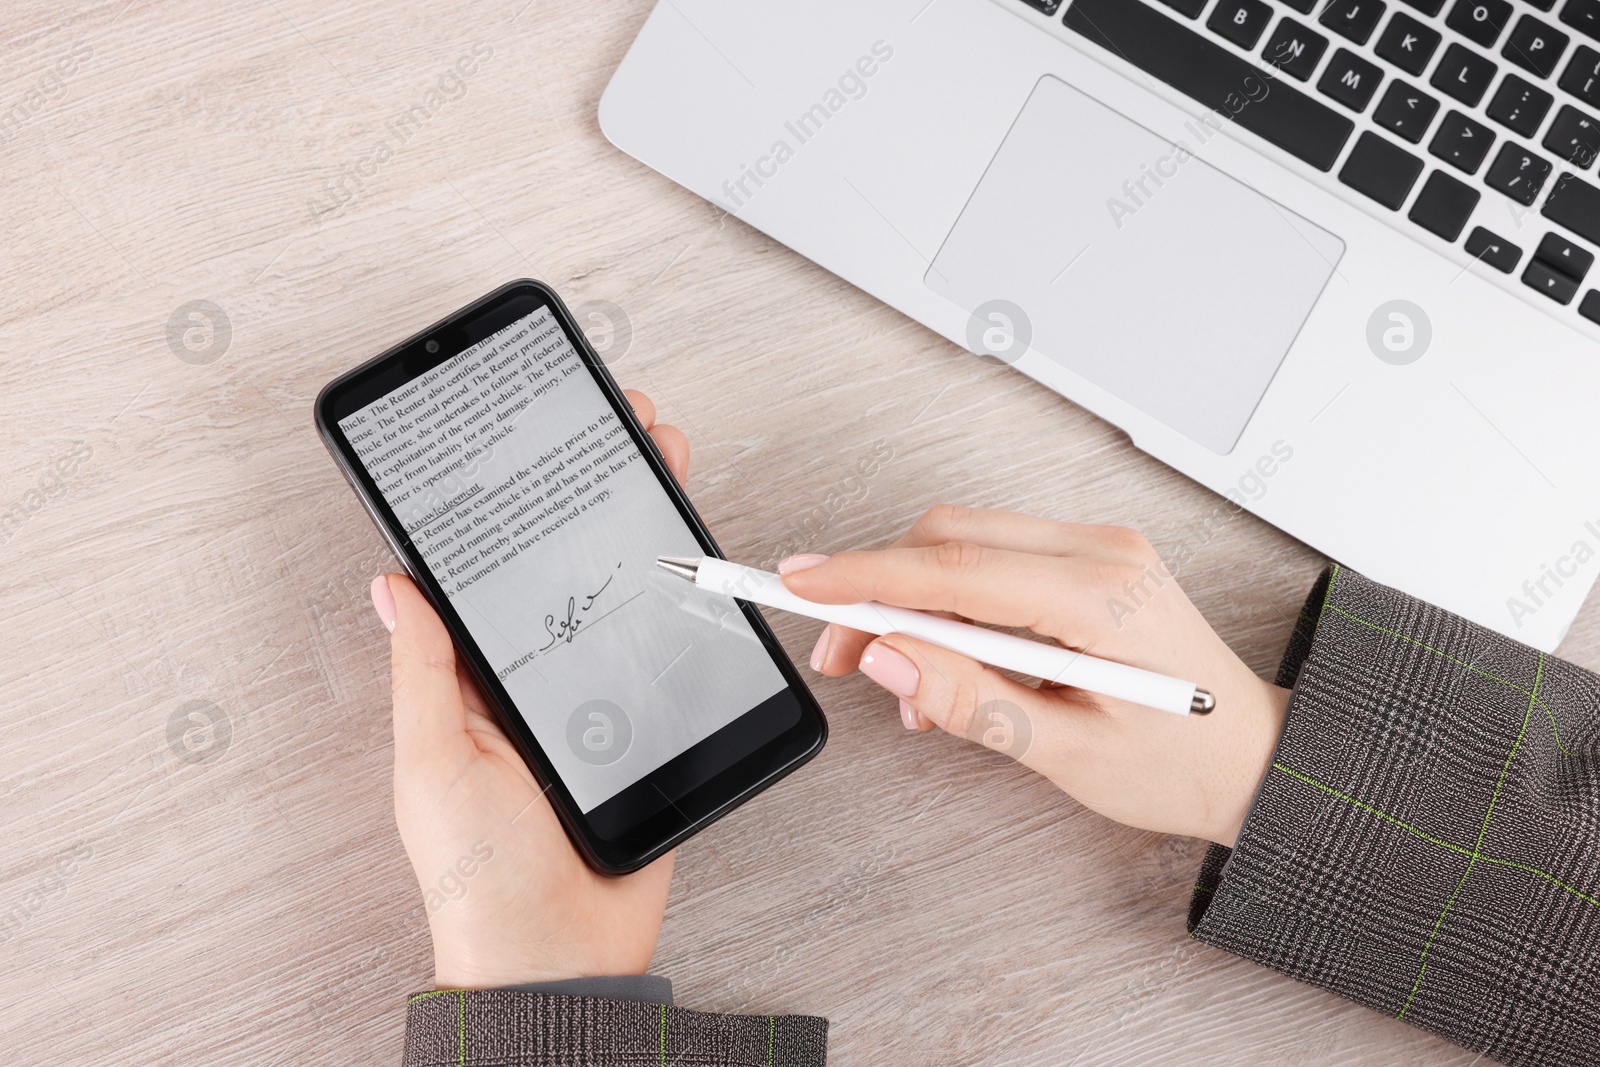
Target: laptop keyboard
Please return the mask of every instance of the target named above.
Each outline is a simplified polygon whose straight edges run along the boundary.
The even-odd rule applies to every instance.
[[[1243,127],[1429,233],[1563,306],[1578,300],[1577,313],[1600,324],[1600,291],[1583,287],[1596,258],[1586,245],[1600,246],[1600,71],[1600,0],[1405,0],[1405,8],[1379,0],[1070,0],[1019,0],[1046,15],[1063,14],[1064,27]],[[1525,249],[1483,226],[1467,226],[1485,196],[1506,198],[1507,233],[1517,220],[1537,216],[1548,229],[1535,248]],[[1272,77],[1264,96],[1246,91]],[[1376,129],[1360,128],[1354,118],[1364,114]]]

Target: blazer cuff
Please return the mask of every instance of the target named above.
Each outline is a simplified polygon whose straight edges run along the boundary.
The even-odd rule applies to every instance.
[[[1192,936],[1511,1064],[1586,1063],[1597,1016],[1585,1003],[1600,923],[1592,835],[1592,759],[1574,751],[1593,730],[1594,676],[1487,629],[1337,566],[1323,573],[1306,602],[1276,679],[1293,688],[1283,732],[1234,849],[1212,845],[1194,887],[1187,924]]]
[[[666,1005],[590,997],[497,990],[444,990],[416,994],[408,998],[403,1067],[504,1067],[619,1067],[688,1062],[703,1067],[821,1067],[825,1063],[827,1023],[823,1018],[804,1016],[743,1016],[696,1012]]]

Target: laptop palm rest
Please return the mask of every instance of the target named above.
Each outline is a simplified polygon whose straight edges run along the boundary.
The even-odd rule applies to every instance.
[[[1218,454],[1230,452],[1343,253],[1343,241],[1191,154],[1194,146],[1219,134],[1225,115],[1191,119],[1176,145],[1055,78],[1045,76],[1037,84],[923,279],[927,286],[969,311],[1009,329],[1016,312],[991,320],[984,306],[998,300],[1015,304],[1026,321],[1014,328],[1033,349]]]

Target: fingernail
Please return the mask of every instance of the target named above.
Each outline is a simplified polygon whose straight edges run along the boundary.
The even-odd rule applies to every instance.
[[[783,575],[811,568],[821,564],[829,558],[827,554],[806,553],[788,556],[778,563],[778,574]]]
[[[917,731],[919,727],[917,710],[903,698],[899,702],[899,709],[902,722],[907,731]]]
[[[370,592],[373,605],[380,619],[389,631],[393,633],[396,623],[396,605],[385,576],[380,575],[372,581]]]
[[[885,644],[874,642],[860,660],[860,671],[882,687],[899,696],[908,697],[916,693],[921,676],[914,664],[906,657]]]
[[[821,673],[827,655],[831,625],[822,630],[810,656],[809,662],[812,669]]]

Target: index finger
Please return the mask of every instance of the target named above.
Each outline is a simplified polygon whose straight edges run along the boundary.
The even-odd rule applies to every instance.
[[[870,600],[925,611],[946,611],[975,620],[1003,626],[1021,626],[1058,638],[1069,592],[1093,565],[1068,557],[1043,556],[992,548],[969,542],[947,542],[939,545],[836,553],[817,566],[784,574],[783,581],[792,593],[819,603],[838,604]]]
[[[938,504],[926,511],[890,548],[929,547],[954,541],[969,542],[991,549],[1046,556],[1071,556],[1103,560],[1136,559],[1150,550],[1147,542],[1134,531],[1123,527],[1069,523],[1002,510]],[[855,670],[865,646],[875,639],[874,635],[836,625],[827,626],[820,638],[813,656],[813,666],[822,673],[834,676]]]
[[[940,504],[930,508],[891,547],[920,547],[955,541],[972,542],[986,547],[1034,554],[1063,556],[1072,555],[1110,557],[1135,553],[1145,546],[1144,539],[1136,532],[1125,527],[1071,523],[1003,510]]]

